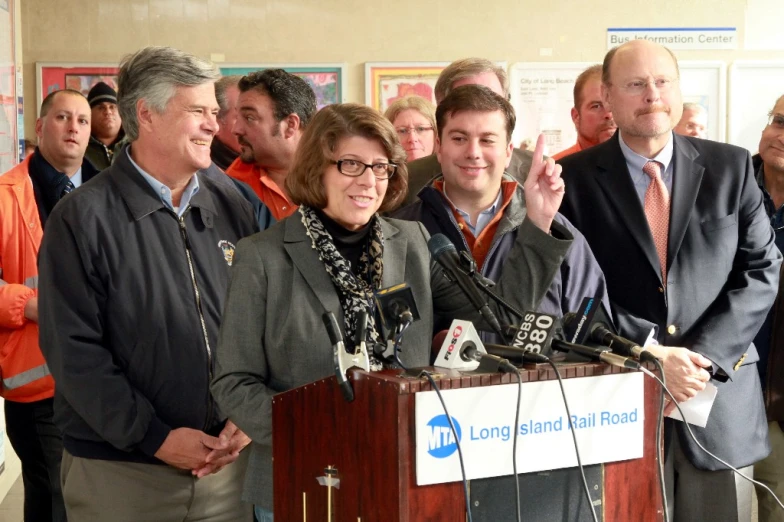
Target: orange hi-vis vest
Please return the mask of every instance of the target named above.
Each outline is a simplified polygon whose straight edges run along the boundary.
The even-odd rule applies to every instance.
[[[52,397],[54,393],[54,383],[39,346],[39,333],[38,324],[25,318],[24,311],[26,304],[30,298],[37,296],[38,276],[37,259],[43,232],[32,185],[29,176],[29,158],[0,177],[0,389],[0,395],[8,400],[19,402],[33,402]]]

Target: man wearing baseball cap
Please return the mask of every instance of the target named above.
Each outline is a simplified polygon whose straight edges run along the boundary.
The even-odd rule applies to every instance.
[[[92,123],[91,136],[85,156],[99,171],[111,166],[115,146],[123,138],[122,121],[117,108],[117,93],[112,87],[103,82],[99,82],[90,89],[87,97],[91,110]]]

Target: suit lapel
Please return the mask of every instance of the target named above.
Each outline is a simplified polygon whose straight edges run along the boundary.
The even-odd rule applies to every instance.
[[[387,220],[382,218],[380,221],[384,242],[382,288],[388,288],[400,284],[405,283],[405,271],[407,248],[407,238],[400,233],[399,229]],[[387,338],[390,332],[386,328],[382,326],[383,337]]]
[[[620,133],[616,132],[615,136],[604,146],[598,161],[598,165],[600,172],[596,177],[598,183],[606,195],[607,199],[617,212],[617,219],[624,223],[650,263],[652,269],[658,274],[661,280],[659,259],[646,217],[633,183],[625,159],[618,143]]]
[[[688,227],[692,209],[694,205],[704,171],[704,167],[695,162],[699,154],[689,141],[674,134],[673,173],[673,179],[671,201],[671,212],[668,243],[668,269],[671,265],[679,250]]]
[[[341,308],[337,292],[323,264],[312,247],[312,242],[301,221],[299,213],[295,213],[295,217],[285,220],[284,247],[295,265],[311,289],[316,295],[326,311],[331,311],[342,316]]]

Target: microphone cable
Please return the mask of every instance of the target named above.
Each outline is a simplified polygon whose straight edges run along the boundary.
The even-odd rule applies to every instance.
[[[659,382],[662,388],[670,398],[670,400],[674,403],[680,414],[684,425],[691,438],[703,452],[733,472],[747,481],[766,490],[772,496],[779,506],[784,510],[784,504],[767,485],[761,483],[743,474],[739,470],[706,449],[696,438],[688,422],[685,421],[685,416],[680,406],[677,402],[672,394],[661,379],[656,375],[643,367],[641,371]]]
[[[659,410],[657,419],[656,432],[656,443],[657,451],[656,451],[658,463],[657,469],[664,513],[664,522],[669,522],[668,501],[666,495],[666,490],[664,474],[664,451],[662,441],[662,436],[661,432],[664,420],[665,396],[666,379],[661,361],[654,356],[653,361],[661,375],[660,386]]]
[[[468,488],[468,483],[465,468],[462,447],[459,437],[440,390],[430,372],[423,369],[420,373],[419,377],[423,376],[427,378],[432,388],[436,393],[448,422],[450,427],[451,432],[456,444],[461,471],[467,517],[467,522],[473,522],[472,515],[470,508],[470,500]],[[394,359],[397,365],[406,372],[411,372],[402,362],[399,357],[400,345],[405,331],[413,324],[413,320],[408,320],[400,323],[398,330],[395,335],[394,346]]]

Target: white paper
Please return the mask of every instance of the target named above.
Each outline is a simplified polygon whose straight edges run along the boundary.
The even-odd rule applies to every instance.
[[[688,401],[678,404],[685,415],[687,422],[693,425],[704,428],[706,426],[711,409],[718,391],[717,387],[708,381],[705,388],[694,397]],[[677,420],[684,421],[676,407],[667,417]]]

